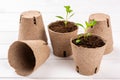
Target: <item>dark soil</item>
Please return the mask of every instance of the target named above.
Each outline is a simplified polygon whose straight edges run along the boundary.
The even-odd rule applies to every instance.
[[[77,29],[77,27],[73,22],[69,22],[68,21],[67,26],[65,26],[64,21],[57,21],[52,23],[49,25],[49,27],[50,29],[56,32],[64,33],[71,32]]]
[[[105,45],[105,44],[102,39],[98,38],[100,37],[95,36],[91,35],[93,36],[89,36],[85,38],[84,36],[80,37],[80,41],[81,39],[80,43],[77,44],[76,41],[77,39],[72,40],[73,43],[78,46],[84,46],[82,47],[92,48],[101,47]]]

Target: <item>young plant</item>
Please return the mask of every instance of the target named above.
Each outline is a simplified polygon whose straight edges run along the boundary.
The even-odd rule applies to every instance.
[[[58,18],[64,20],[65,27],[67,27],[68,21],[74,14],[73,11],[69,5],[68,6],[64,6],[64,7],[66,11],[66,17],[65,18],[61,16],[55,16]]]
[[[80,37],[84,36],[85,39],[87,39],[87,37],[91,36],[91,33],[87,33],[87,30],[91,27],[92,27],[97,23],[95,22],[97,21],[93,20],[89,22],[85,21],[87,22],[85,22],[86,26],[81,25],[83,24],[77,23],[76,24],[76,25],[82,27],[84,30],[84,35],[82,35],[80,34],[76,40],[76,44],[80,43],[81,42]]]

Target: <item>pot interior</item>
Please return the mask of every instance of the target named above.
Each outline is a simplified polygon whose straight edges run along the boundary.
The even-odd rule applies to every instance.
[[[32,71],[33,70],[35,66],[35,61],[36,63],[34,54],[31,48],[25,43],[17,41],[17,42],[14,43],[11,48],[9,53],[11,56],[10,57],[10,61],[11,65],[17,70],[20,71],[24,71],[24,72],[28,71]]]

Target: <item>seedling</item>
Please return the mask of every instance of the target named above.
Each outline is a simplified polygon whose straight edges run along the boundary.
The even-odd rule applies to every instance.
[[[87,33],[87,30],[91,27],[92,27],[97,23],[95,22],[97,21],[93,20],[89,22],[85,21],[87,22],[85,22],[86,26],[81,25],[83,24],[77,23],[76,24],[76,25],[82,27],[84,30],[84,34],[82,35],[81,33],[76,40],[76,44],[77,44],[81,42],[80,37],[84,36],[85,39],[87,39],[87,37],[91,36],[91,33]]]
[[[65,18],[61,16],[55,16],[58,18],[64,20],[65,27],[67,27],[68,21],[74,14],[73,11],[69,5],[68,6],[64,6],[64,7],[66,11],[66,17]]]

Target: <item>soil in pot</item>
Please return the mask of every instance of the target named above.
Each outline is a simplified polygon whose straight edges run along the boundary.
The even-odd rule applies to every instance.
[[[76,41],[77,39],[72,40],[72,42],[78,46],[84,46],[82,47],[92,48],[101,47],[105,45],[105,42],[104,44],[103,40],[96,36],[92,35],[92,36],[85,37],[83,36],[79,38],[81,40],[80,43],[76,43]]]
[[[50,24],[49,27],[50,29],[56,32],[64,33],[71,32],[77,29],[77,26],[72,22],[68,22],[66,26],[65,27],[64,21],[57,21],[55,22]]]

